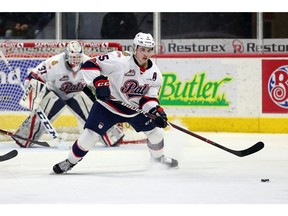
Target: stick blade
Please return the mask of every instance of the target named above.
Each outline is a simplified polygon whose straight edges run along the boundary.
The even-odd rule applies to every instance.
[[[264,143],[261,141],[258,142],[249,148],[241,151],[240,150],[238,156],[241,157],[247,156],[255,153],[259,151],[264,148]]]
[[[36,144],[36,141],[35,144],[45,147],[50,147],[50,145],[46,142],[41,142],[39,140]]]
[[[17,150],[13,150],[1,156],[0,157],[0,162],[3,161],[5,161],[13,158],[17,156],[18,155],[18,151]]]

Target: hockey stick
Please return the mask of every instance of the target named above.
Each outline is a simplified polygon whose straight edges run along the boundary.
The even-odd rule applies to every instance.
[[[13,158],[17,156],[18,155],[18,151],[17,150],[13,150],[3,155],[0,155],[0,162],[8,160]]]
[[[52,139],[58,139],[56,140],[60,143],[63,139],[63,138],[59,136],[57,132],[51,123],[42,109],[38,104],[37,108],[35,110],[36,113],[45,129]],[[22,83],[18,78],[15,71],[9,63],[8,61],[1,50],[0,51],[0,55],[6,65],[11,73],[12,73],[18,83],[24,92],[25,95],[28,95],[31,88],[25,89],[24,85]],[[17,138],[16,136],[13,137]],[[29,141],[28,138],[27,141]],[[20,137],[19,139],[21,139]]]
[[[0,129],[0,133],[7,135],[11,137],[17,138],[25,141],[28,141],[35,144],[46,147],[50,147],[50,145],[46,142],[44,142],[33,140],[26,138],[23,137],[15,134],[15,135],[11,132]],[[22,147],[24,147],[23,145]]]
[[[250,155],[257,152],[263,148],[264,148],[264,143],[260,141],[248,148],[243,150],[236,150],[230,149],[219,144],[206,138],[199,135],[195,133],[183,128],[170,122],[167,123],[177,130],[178,130],[194,137],[212,145],[221,149],[225,151],[235,155],[239,157],[242,157]],[[119,101],[113,101],[115,102],[122,105],[123,106],[142,114],[152,119],[154,119],[157,117],[156,116],[141,109],[139,109],[123,102]]]

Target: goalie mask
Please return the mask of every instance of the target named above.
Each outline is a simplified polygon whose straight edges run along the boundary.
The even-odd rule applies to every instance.
[[[81,45],[76,41],[72,41],[70,42],[69,42],[65,50],[65,60],[66,62],[73,71],[75,72],[79,71],[82,65],[83,61],[83,51]]]
[[[145,47],[154,48],[155,44],[155,42],[151,34],[147,33],[143,33],[142,32],[138,33],[135,37],[133,41],[133,49],[135,54],[136,48],[137,50],[137,46],[141,46]]]

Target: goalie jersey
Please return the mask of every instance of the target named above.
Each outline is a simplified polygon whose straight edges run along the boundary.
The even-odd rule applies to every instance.
[[[31,71],[31,72],[26,79],[25,83],[31,81],[29,80],[33,78],[46,83],[46,87],[50,90],[54,91],[57,95],[59,97],[65,101],[73,97],[79,92],[83,90],[86,85],[85,81],[83,77],[83,72],[81,69],[77,72],[73,72],[65,62],[65,52],[54,56],[44,61]],[[90,71],[89,75],[94,78],[98,76],[98,73],[93,73],[93,71]],[[83,54],[83,62],[87,61],[90,57]]]

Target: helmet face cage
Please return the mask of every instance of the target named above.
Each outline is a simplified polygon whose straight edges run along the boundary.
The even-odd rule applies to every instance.
[[[133,42],[134,52],[135,52],[137,48],[137,46],[141,46],[145,47],[154,48],[155,44],[155,42],[151,34],[147,33],[143,33],[142,32],[138,33],[135,37]]]
[[[75,72],[77,72],[80,68],[82,64],[83,60],[83,53],[81,45],[76,41],[73,41],[69,42],[65,50],[65,59],[66,61],[73,70]]]

